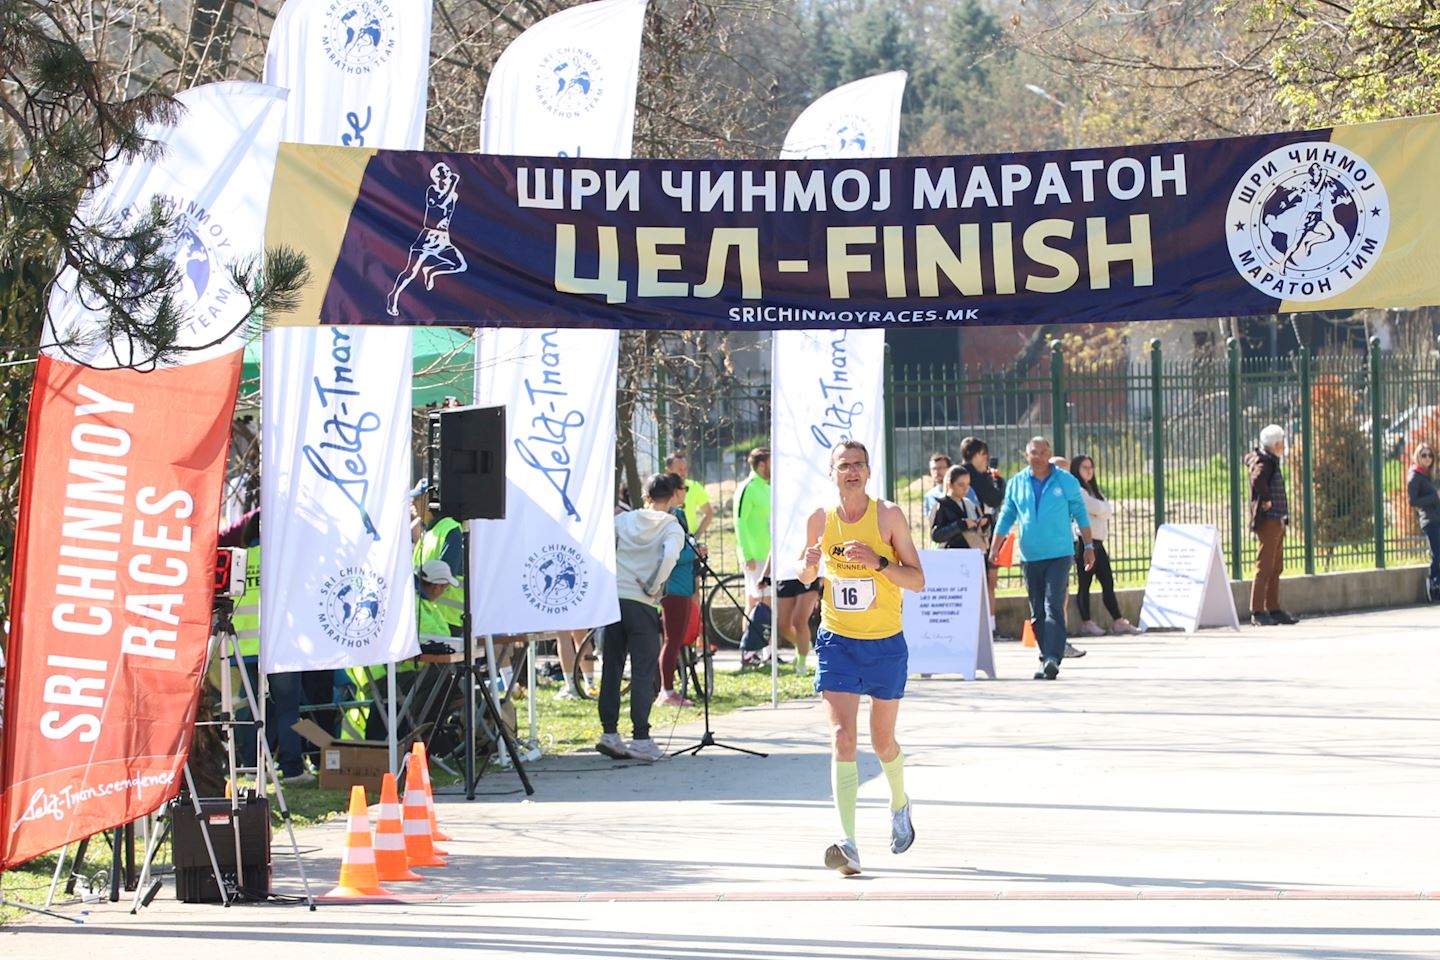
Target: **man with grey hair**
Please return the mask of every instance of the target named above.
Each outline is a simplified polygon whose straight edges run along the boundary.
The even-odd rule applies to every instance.
[[[1299,622],[1279,606],[1279,581],[1283,566],[1283,541],[1289,521],[1288,502],[1284,477],[1281,471],[1281,458],[1285,454],[1286,436],[1282,426],[1270,423],[1260,431],[1258,446],[1245,456],[1250,478],[1250,526],[1260,542],[1251,594],[1251,623],[1257,626],[1291,625]]]
[[[1064,610],[1070,571],[1075,556],[1072,535],[1072,523],[1080,531],[1084,569],[1091,570],[1096,562],[1089,519],[1077,478],[1052,464],[1052,448],[1046,437],[1031,438],[1025,451],[1029,467],[1014,476],[1007,485],[989,556],[994,560],[1002,538],[1019,521],[1019,549],[1042,665],[1033,677],[1038,680],[1055,680],[1066,649]]]

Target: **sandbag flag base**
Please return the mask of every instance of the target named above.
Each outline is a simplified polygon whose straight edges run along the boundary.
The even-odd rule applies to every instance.
[[[380,886],[375,851],[372,845],[365,792],[363,786],[355,785],[352,790],[348,816],[346,846],[339,873],[339,884],[325,895],[330,898],[367,898],[391,896],[390,892]]]

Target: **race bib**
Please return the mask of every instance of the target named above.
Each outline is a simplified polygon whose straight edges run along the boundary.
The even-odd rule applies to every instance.
[[[860,612],[870,609],[874,603],[876,595],[876,586],[873,578],[848,578],[834,577],[830,580],[832,603],[836,610],[847,612]]]

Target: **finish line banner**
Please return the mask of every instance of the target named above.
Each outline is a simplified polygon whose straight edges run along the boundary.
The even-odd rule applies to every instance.
[[[389,323],[532,327],[788,329],[941,324],[1053,323],[1190,318],[1440,303],[1440,199],[1430,182],[1440,163],[1440,116],[1211,141],[989,156],[817,161],[697,161],[534,158],[282,145],[271,201],[267,244],[289,244],[307,255],[316,277],[297,312],[275,319],[284,325]],[[392,294],[418,263],[429,279]]]

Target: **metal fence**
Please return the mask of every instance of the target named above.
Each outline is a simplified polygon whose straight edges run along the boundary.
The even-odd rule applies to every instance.
[[[886,413],[892,426],[887,453],[890,494],[905,510],[922,547],[929,538],[922,506],[931,452],[943,452],[956,459],[962,437],[984,438],[1006,477],[1024,467],[1024,443],[1034,435],[1048,436],[1059,454],[1093,456],[1101,488],[1116,507],[1107,544],[1119,580],[1143,583],[1156,527],[1161,523],[1204,523],[1218,527],[1232,578],[1249,577],[1257,544],[1248,529],[1248,472],[1243,461],[1264,425],[1283,425],[1291,444],[1284,465],[1292,516],[1284,550],[1287,573],[1408,565],[1424,562],[1429,555],[1404,492],[1409,449],[1419,440],[1440,441],[1440,364],[1435,355],[1411,357],[1382,353],[1373,340],[1368,354],[1346,353],[1313,357],[1305,350],[1285,358],[1240,357],[1235,344],[1217,358],[1165,359],[1155,344],[1146,362],[1095,367],[1070,362],[1058,344],[1034,367],[1000,372],[956,366],[890,369]],[[712,563],[721,572],[737,570],[730,514],[733,489],[746,473],[745,454],[768,439],[769,383],[740,384],[716,395],[709,409],[673,413],[659,433],[688,450],[691,474],[706,483],[717,511],[711,535]]]
[[[1293,521],[1285,545],[1286,569],[1306,572],[1415,564],[1429,556],[1404,492],[1407,452],[1419,439],[1440,440],[1440,367],[1434,357],[1384,355],[1373,341],[1369,353],[1312,357],[1306,349],[1285,358],[1241,357],[1233,343],[1221,358],[1167,361],[1154,345],[1147,362],[1088,368],[1070,364],[1056,343],[1044,368],[1000,376],[965,370],[894,371],[890,391],[895,420],[893,477],[924,477],[930,452],[955,454],[964,435],[985,438],[1007,475],[1023,466],[1023,444],[1035,434],[1050,437],[1058,454],[1093,456],[1100,485],[1116,508],[1107,545],[1120,579],[1143,581],[1156,526],[1164,522],[1212,524],[1220,530],[1232,578],[1245,578],[1253,566],[1256,544],[1248,529],[1248,471],[1243,461],[1264,425],[1283,425],[1291,444],[1284,466]],[[920,502],[929,480],[896,483],[894,493],[920,530]]]

